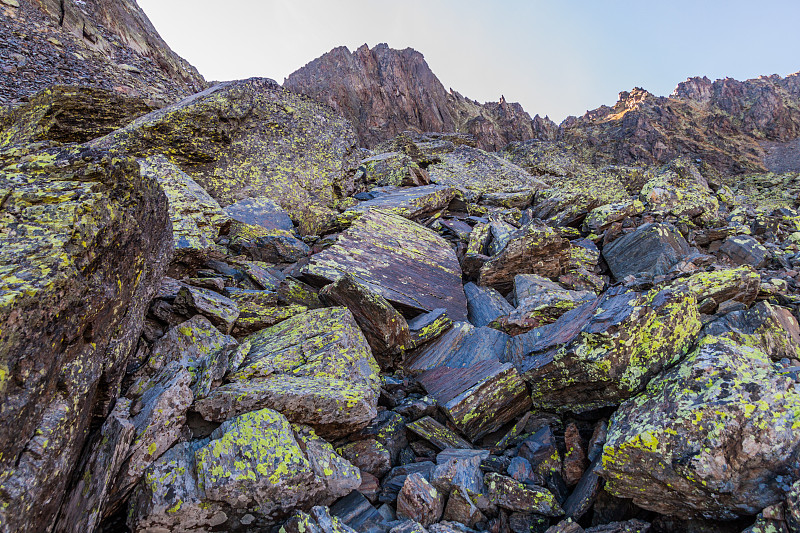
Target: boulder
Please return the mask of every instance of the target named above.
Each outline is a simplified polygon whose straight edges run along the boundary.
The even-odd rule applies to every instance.
[[[242,337],[272,326],[293,316],[306,312],[309,308],[304,305],[295,304],[281,305],[281,299],[278,293],[273,291],[267,291],[238,289],[227,291],[229,297],[234,303],[239,312],[233,327],[233,334],[238,337]]]
[[[749,265],[756,269],[764,267],[770,255],[768,250],[753,237],[748,235],[735,235],[725,239],[719,251],[726,256],[736,265]]]
[[[690,519],[732,520],[740,516],[755,515],[764,508],[782,501],[797,476],[796,463],[800,448],[800,395],[793,380],[776,372],[768,356],[759,350],[738,344],[728,339],[709,336],[682,363],[651,382],[646,392],[625,402],[612,418],[602,458],[602,475],[606,480],[605,490],[618,497],[632,498],[636,505],[660,513]]]
[[[173,262],[195,266],[214,255],[221,255],[215,240],[230,227],[230,219],[217,202],[187,174],[163,155],[156,155],[140,160],[143,175],[156,180],[161,186],[167,196],[170,218],[172,222],[174,246]]]
[[[464,288],[467,299],[469,321],[476,327],[486,326],[496,319],[512,312],[514,307],[505,300],[500,293],[489,287],[479,287],[473,283],[467,283]]]
[[[584,222],[584,226],[589,232],[598,233],[602,232],[614,223],[642,214],[645,210],[645,206],[640,200],[630,199],[622,202],[608,204],[595,208],[589,213]]]
[[[543,487],[525,485],[509,477],[495,473],[488,473],[485,477],[485,482],[489,499],[504,509],[511,511],[517,511],[532,512],[546,516],[555,517],[563,515],[563,511],[554,495]]]
[[[385,152],[362,160],[358,170],[363,173],[367,183],[380,187],[409,185],[418,186],[428,185],[430,181],[427,171],[422,168],[408,155],[401,152]]]
[[[695,165],[684,159],[677,159],[664,168],[655,176],[646,182],[641,191],[641,198],[647,202],[651,211],[672,215],[677,217],[698,218],[701,222],[717,220],[719,213],[719,201]]]
[[[436,185],[427,185],[407,188],[403,187],[384,187],[373,189],[369,194],[375,198],[362,202],[346,211],[363,213],[370,209],[376,208],[384,211],[391,212],[412,220],[417,220],[431,216],[447,207],[455,196],[455,189],[446,186]]]
[[[257,527],[270,527],[300,506],[327,505],[350,492],[360,484],[358,470],[336,454],[330,445],[305,426],[291,425],[285,417],[267,408],[242,415],[226,422],[213,432],[210,439],[178,444],[150,468],[132,496],[127,525],[135,532],[152,530],[157,528],[202,531],[218,525],[229,531]]]
[[[267,407],[277,410],[294,422],[312,425],[323,435],[342,436],[363,428],[375,417],[380,383],[378,366],[363,335],[347,308],[336,307],[308,311],[243,339],[237,354],[239,360],[232,363],[232,369],[240,369],[229,378],[230,382],[214,389],[207,397],[195,403],[195,410],[207,420],[220,422],[242,413]]]
[[[565,314],[557,321],[536,331],[532,345],[524,347],[525,354],[521,356],[512,350],[508,355],[530,386],[535,409],[579,412],[617,404],[643,390],[649,380],[684,357],[701,329],[695,296],[683,287],[655,288],[646,293],[637,293],[618,286],[606,292],[604,296]]]
[[[603,248],[603,256],[615,278],[619,281],[630,275],[637,276],[646,275],[653,276],[666,274],[676,263],[689,254],[689,246],[681,234],[672,225],[648,223],[638,227],[634,232],[619,238]]]
[[[461,271],[455,254],[447,241],[429,230],[396,214],[373,209],[360,217],[349,229],[339,236],[336,244],[313,256],[302,272],[307,277],[323,284],[335,281],[349,273],[403,311],[431,311],[438,308],[445,308],[452,320],[465,320],[467,315],[466,300],[461,282]]]
[[[0,405],[0,424],[14,430],[0,432],[0,521],[8,531],[42,531],[52,523],[68,481],[76,466],[93,421],[101,422],[110,411],[117,396],[129,356],[141,334],[145,313],[169,261],[172,239],[166,198],[155,180],[141,175],[136,161],[78,145],[44,150],[22,147],[0,153],[0,189],[4,198],[0,211]]]
[[[569,242],[561,237],[553,228],[530,223],[514,233],[508,245],[497,255],[488,261],[481,267],[479,275],[479,285],[490,286],[502,292],[509,292],[512,288],[514,277],[519,274],[536,274],[550,278],[557,278],[565,268],[568,256]]]
[[[445,497],[423,477],[417,473],[411,473],[406,479],[399,493],[397,503],[397,512],[399,517],[416,519],[422,526],[428,526],[439,521],[444,510]]]
[[[320,296],[327,304],[348,307],[365,336],[382,369],[387,371],[393,368],[398,355],[410,341],[410,334],[407,321],[385,298],[366,285],[358,282],[356,278],[346,273],[342,278],[322,289]]]
[[[186,316],[192,316],[197,313],[202,314],[215,326],[226,334],[230,334],[239,315],[239,309],[233,301],[212,290],[185,285],[178,291],[174,304],[176,310]]]
[[[140,118],[128,125],[94,142],[98,147],[111,147],[140,157],[164,153],[225,207],[249,197],[268,197],[278,203],[297,221],[301,234],[317,233],[335,213],[338,200],[354,191],[352,178],[348,171],[357,167],[357,140],[351,125],[331,109],[316,103],[312,99],[283,89],[272,80],[253,78],[247,80],[225,82]]]
[[[366,439],[347,444],[337,449],[337,453],[347,460],[363,472],[367,472],[379,478],[386,474],[392,468],[391,454],[384,444],[375,439]]]
[[[468,368],[480,362],[501,358],[505,352],[509,337],[504,333],[486,326],[477,328],[466,322],[457,322],[446,332],[434,341],[429,343],[407,355],[404,367],[407,371],[414,372],[429,370],[440,367],[459,368]]]
[[[682,280],[678,283],[685,283],[690,290],[694,293],[698,303],[711,299],[711,304],[707,312],[713,312],[720,304],[732,300],[749,306],[758,296],[761,279],[757,272],[748,266],[742,266],[738,268],[718,270],[710,272],[701,272],[693,275],[686,280]]]
[[[290,234],[294,232],[294,225],[291,219],[285,210],[273,200],[268,197],[249,197],[227,206],[224,211],[231,219],[240,223],[255,226],[259,226],[265,229]]]

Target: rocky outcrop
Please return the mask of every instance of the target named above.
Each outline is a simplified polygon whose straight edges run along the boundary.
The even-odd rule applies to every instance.
[[[385,44],[379,44],[370,50],[366,44],[352,53],[345,47],[336,48],[293,73],[284,81],[284,87],[297,92],[309,95],[329,105],[353,122],[356,127],[362,145],[371,147],[405,131],[459,132],[473,135],[481,148],[492,151],[499,149],[510,142],[533,138],[536,134],[550,132],[554,125],[549,119],[531,118],[518,103],[509,104],[503,96],[497,103],[480,104],[453,91],[447,91],[431,70],[420,53],[412,49],[398,50],[391,49]]]
[[[3,3],[0,7],[4,22],[0,30],[0,57],[3,65],[0,80],[0,104],[25,98],[53,85],[70,85],[101,88],[122,96],[138,97],[160,106],[205,89],[205,81],[197,70],[173,52],[161,38],[147,17],[134,0],[115,1],[107,0],[17,0]]]
[[[5,531],[41,531],[51,523],[93,423],[104,419],[118,396],[127,361],[139,338],[145,312],[169,261],[172,243],[166,198],[155,180],[142,176],[134,159],[122,158],[82,145],[41,151],[22,149],[1,153],[0,189],[5,190],[0,223],[0,385],[0,423],[15,430],[0,434],[0,523]]]

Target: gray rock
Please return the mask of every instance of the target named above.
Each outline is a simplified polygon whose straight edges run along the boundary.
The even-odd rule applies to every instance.
[[[428,526],[439,521],[444,510],[444,496],[423,477],[417,473],[411,473],[406,479],[398,496],[397,505],[398,517],[413,518],[419,521],[424,526]]]
[[[762,268],[766,263],[769,258],[769,251],[753,237],[746,235],[737,235],[726,238],[719,251],[727,256],[736,265],[749,265],[755,268]]]
[[[463,287],[467,298],[468,314],[469,321],[475,326],[480,327],[485,326],[501,316],[511,313],[515,309],[502,296],[498,291],[488,287],[479,287],[473,283],[468,283]]]
[[[212,324],[225,333],[229,335],[240,312],[233,301],[211,290],[193,287],[186,285],[180,289],[175,300],[175,308],[184,315],[189,316],[200,313],[210,320]]]
[[[500,507],[512,511],[532,512],[548,516],[555,517],[563,515],[563,511],[552,493],[543,487],[525,485],[509,477],[494,473],[488,473],[485,477],[488,497]]]
[[[647,275],[651,276],[662,275],[666,273],[677,263],[690,252],[688,244],[681,234],[672,226],[665,224],[657,224],[649,223],[641,226],[631,233],[617,239],[603,248],[603,256],[616,279],[621,280],[627,276]]]

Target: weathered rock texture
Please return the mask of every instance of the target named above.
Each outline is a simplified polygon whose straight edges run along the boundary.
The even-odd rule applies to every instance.
[[[78,144],[68,148],[14,153],[18,162],[9,165],[8,152],[0,154],[0,189],[4,190],[0,228],[0,392],[0,425],[10,429],[0,433],[0,524],[8,531],[41,531],[52,520],[93,421],[104,419],[118,394],[127,359],[140,334],[145,311],[166,268],[172,243],[166,198],[154,180],[142,177],[137,162]]]
[[[549,129],[550,120],[533,119],[516,103],[508,103],[503,96],[499,102],[480,104],[467,98],[452,90],[448,92],[431,70],[420,53],[412,49],[395,50],[382,43],[370,50],[366,44],[352,53],[345,47],[336,48],[292,74],[286,80],[283,86],[294,91],[310,95],[330,105],[353,122],[363,145],[373,146],[406,130],[468,133],[475,136],[481,148],[492,150],[500,149],[511,141],[533,138],[537,131]]]
[[[0,104],[29,96],[53,85],[71,85],[102,88],[119,94],[139,97],[161,105],[204,89],[206,83],[197,70],[173,52],[161,38],[147,17],[134,0],[22,0],[0,4],[3,22],[0,28],[0,59],[3,65],[0,80]]]

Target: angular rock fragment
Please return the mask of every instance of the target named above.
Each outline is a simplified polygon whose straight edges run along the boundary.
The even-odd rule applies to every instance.
[[[769,251],[754,238],[748,235],[737,235],[728,237],[723,243],[719,251],[726,256],[736,265],[749,265],[756,269],[764,267],[769,257]]]
[[[227,206],[224,210],[229,217],[233,220],[245,224],[255,226],[259,226],[267,230],[271,230],[280,232],[291,235],[294,231],[294,225],[291,219],[285,210],[280,207],[275,201],[267,197],[249,197]]]
[[[199,313],[207,317],[217,328],[229,335],[239,315],[239,310],[233,301],[213,291],[184,285],[179,291],[175,301],[175,308],[185,315],[190,316]]]
[[[444,510],[444,496],[423,477],[417,473],[412,473],[406,479],[398,496],[397,505],[398,517],[413,518],[417,520],[424,526],[428,526],[439,521]]]
[[[335,204],[342,194],[352,193],[354,185],[348,170],[357,167],[357,140],[351,126],[329,108],[319,105],[309,98],[283,89],[271,79],[252,79],[222,83],[174,104],[141,117],[125,127],[93,142],[98,146],[113,147],[140,157],[164,152],[169,146],[171,158],[224,207],[248,197],[268,197],[278,203],[298,221],[300,231],[305,234],[316,233],[334,213]]]
[[[157,180],[167,196],[173,231],[175,252],[172,261],[190,265],[201,262],[217,250],[215,241],[230,225],[230,219],[217,202],[187,174],[163,155],[155,155],[140,161],[142,175]]]
[[[354,491],[339,500],[330,507],[331,514],[343,524],[351,528],[359,533],[385,533],[386,529],[385,525],[385,520],[378,510],[358,491]]]
[[[621,280],[627,276],[631,275],[635,276],[644,274],[651,276],[662,275],[668,272],[676,263],[689,254],[689,246],[683,236],[673,227],[669,225],[648,223],[638,227],[634,232],[619,238],[603,248],[603,256],[616,279]]]
[[[454,448],[469,449],[473,448],[472,444],[465,440],[430,417],[425,417],[407,425],[408,429],[443,450],[449,448]]]
[[[603,231],[612,224],[643,213],[645,209],[644,205],[640,200],[630,199],[623,202],[608,204],[595,208],[589,213],[584,222],[584,227],[590,232],[599,233]]]
[[[722,338],[706,337],[683,363],[651,382],[645,393],[624,403],[611,420],[602,460],[606,490],[617,497],[631,498],[639,507],[683,518],[707,518],[727,520],[743,515],[754,515],[767,506],[780,502],[793,481],[792,473],[800,447],[800,395],[793,380],[777,373],[765,353]]]
[[[195,404],[195,408],[206,420],[223,421],[244,412],[269,407],[281,412],[294,422],[309,424],[326,436],[342,436],[365,427],[376,415],[379,386],[378,367],[362,334],[347,308],[336,307],[314,310],[298,315],[243,339],[238,355],[240,359],[239,371],[231,377],[231,382],[214,389],[208,396]]]
[[[391,472],[384,478],[382,485],[382,492],[378,499],[383,502],[391,502],[395,501],[399,492],[402,488],[408,476],[413,473],[418,473],[423,476],[426,480],[429,480],[435,465],[428,460],[423,462],[416,462],[393,468]]]
[[[0,206],[0,406],[0,438],[2,485],[0,492],[0,522],[9,531],[40,531],[51,525],[66,486],[79,460],[93,418],[103,420],[117,398],[129,355],[139,340],[146,311],[169,261],[172,245],[166,198],[156,181],[141,175],[138,164],[133,160],[77,145],[41,150],[30,146],[0,152],[0,188],[3,199]]]
[[[728,338],[735,342],[761,351],[776,362],[784,358],[793,359],[800,359],[800,327],[797,320],[789,309],[772,305],[767,302],[760,302],[748,310],[734,311],[726,314],[707,324],[702,332],[702,336],[711,336]]]
[[[294,263],[303,259],[311,254],[311,248],[301,240],[294,236],[294,232],[289,232],[282,230],[267,229],[257,225],[244,224],[234,221],[228,234],[229,242],[229,247],[234,253],[246,255],[253,260],[275,264]]]
[[[678,361],[689,349],[701,327],[695,296],[683,287],[653,289],[647,293],[635,293],[621,287],[607,291],[602,298],[566,314],[558,321],[538,331],[533,345],[526,347],[527,355],[520,357],[510,354],[517,369],[530,386],[534,407],[541,410],[583,411],[616,404],[642,390],[651,378]]]
[[[572,487],[576,485],[583,475],[589,463],[586,456],[586,452],[577,427],[573,422],[567,426],[565,433],[565,444],[566,450],[563,462],[563,469],[564,479],[568,487]]]
[[[356,206],[352,207],[347,210],[363,213],[370,209],[378,208],[384,211],[391,212],[412,220],[418,220],[431,215],[446,208],[455,196],[455,190],[449,187],[438,185],[426,185],[426,186],[406,188],[384,187],[370,191],[374,198],[360,203]]]
[[[353,276],[347,274],[335,282],[323,288],[319,295],[327,304],[344,306],[350,310],[365,336],[372,350],[383,370],[391,370],[395,365],[395,359],[400,351],[409,343],[410,335],[407,322],[403,316],[396,310],[378,293],[371,289],[366,285],[358,282]]]
[[[419,381],[436,400],[459,430],[471,440],[475,440],[498,429],[531,408],[531,403],[527,387],[511,363],[501,363],[496,359],[489,359],[465,368],[440,367],[423,373],[419,376]]]
[[[502,292],[510,292],[515,275],[530,273],[550,278],[557,278],[562,272],[565,267],[568,255],[569,242],[561,237],[556,231],[549,227],[530,223],[514,233],[511,240],[504,250],[483,265],[480,270],[479,285],[490,286]]]
[[[600,457],[597,457],[583,474],[570,495],[563,504],[563,508],[566,516],[575,520],[579,520],[590,510],[596,499],[600,488],[601,479],[598,473],[600,469]]]
[[[406,349],[412,350],[440,336],[453,325],[453,321],[447,315],[446,310],[441,308],[418,316],[408,322],[410,334],[410,339]]]
[[[476,327],[486,326],[497,318],[511,313],[514,309],[496,290],[486,287],[479,287],[473,283],[467,283],[464,288],[467,297],[468,313],[469,321]]]
[[[418,371],[429,370],[440,367],[459,368],[468,368],[480,362],[500,358],[505,351],[508,340],[508,335],[495,329],[488,327],[475,328],[467,323],[459,322],[434,342],[428,344],[408,355],[404,367],[410,371]]]
[[[430,179],[426,171],[422,168],[408,155],[401,152],[392,151],[378,154],[372,157],[362,160],[358,170],[363,172],[368,183],[374,183],[380,187],[387,186],[399,186],[403,185],[422,186],[430,183]]]
[[[391,455],[388,449],[381,443],[375,439],[367,439],[350,443],[337,449],[337,453],[361,470],[369,473],[380,479],[385,474],[392,468]]]
[[[233,328],[233,334],[239,338],[267,328],[296,315],[306,312],[308,308],[303,305],[292,304],[288,305],[280,305],[280,297],[276,292],[270,291],[237,290],[228,292],[230,299],[240,311]]]
[[[305,276],[323,282],[334,282],[349,273],[402,310],[430,311],[439,308],[445,308],[453,320],[465,320],[467,315],[466,300],[461,283],[461,272],[456,256],[447,242],[427,229],[398,215],[372,209],[361,217],[345,232],[340,236],[336,244],[313,256],[309,264],[302,270]]]
[[[758,295],[761,279],[757,272],[747,265],[738,268],[697,273],[686,280],[681,280],[680,283],[685,283],[694,294],[698,302],[702,302],[709,298],[713,301],[715,307],[727,301],[731,300],[750,305]],[[709,310],[713,312],[714,308]]]
[[[662,169],[655,177],[646,182],[641,191],[641,197],[648,203],[651,210],[658,212],[670,214],[677,217],[696,217],[703,221],[711,221],[718,218],[719,202],[712,190],[695,165],[684,159],[677,159]]]
[[[488,492],[488,497],[499,506],[510,511],[519,511],[530,512],[553,517],[563,515],[563,511],[552,493],[542,487],[524,485],[509,477],[494,473],[489,473],[484,477]]]

